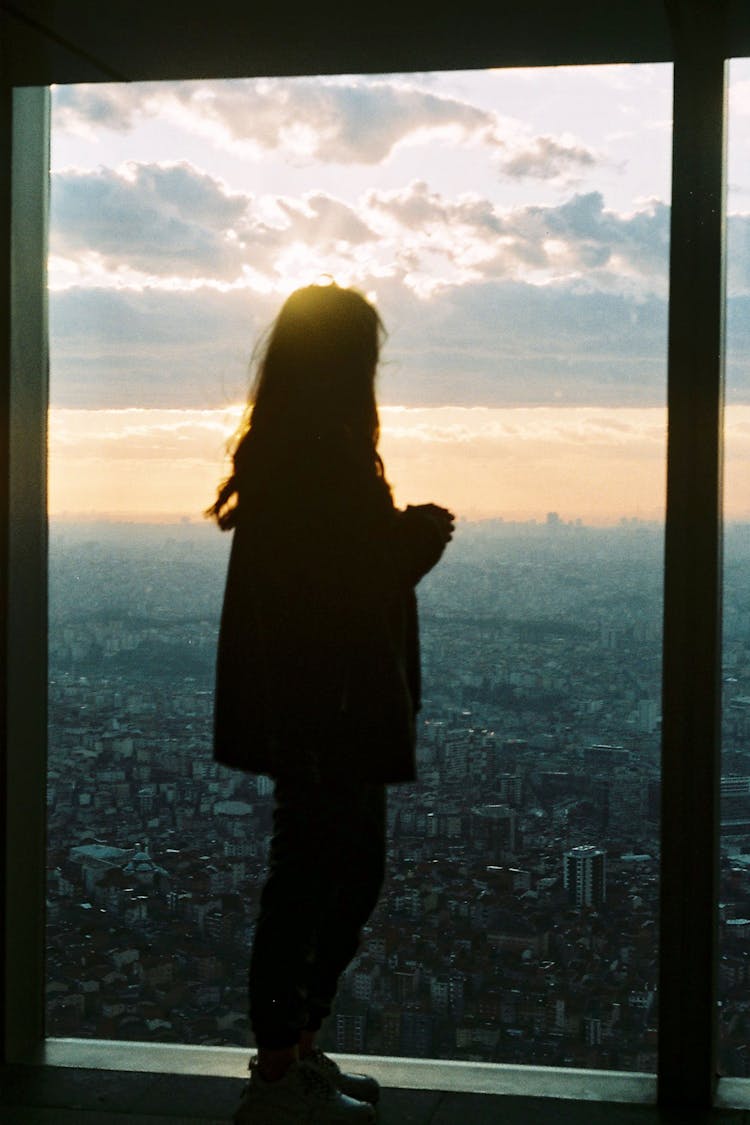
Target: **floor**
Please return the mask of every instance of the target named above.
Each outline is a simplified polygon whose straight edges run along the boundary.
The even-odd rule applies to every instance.
[[[18,1065],[0,1069],[0,1119],[4,1125],[177,1125],[227,1125],[243,1085],[241,1079],[178,1076],[162,1074]],[[689,1125],[750,1125],[750,1111],[720,1109],[704,1114],[671,1113],[646,1106],[563,1100],[559,1099],[384,1088],[379,1109],[377,1125]]]

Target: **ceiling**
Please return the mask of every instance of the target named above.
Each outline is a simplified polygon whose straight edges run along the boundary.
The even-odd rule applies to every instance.
[[[18,0],[0,3],[3,23],[3,76],[6,84],[25,85],[110,80],[134,80],[323,73],[368,73],[485,67],[669,60],[673,54],[664,0],[569,0],[496,0],[493,5],[367,4],[318,2],[308,7],[219,0],[170,0]],[[730,0],[735,38],[750,52],[750,3]],[[698,0],[711,5],[722,0]]]

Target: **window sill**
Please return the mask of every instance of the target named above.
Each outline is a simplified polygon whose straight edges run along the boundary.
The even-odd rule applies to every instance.
[[[651,1074],[440,1060],[415,1059],[379,1056],[335,1055],[338,1061],[353,1070],[366,1068],[383,1086],[396,1088],[555,1098],[559,1099],[640,1104],[656,1104],[657,1078]],[[183,1045],[73,1038],[49,1038],[31,1061],[37,1065],[197,1076],[243,1078],[246,1074],[248,1050],[239,1048]],[[737,1103],[724,1101],[723,1106]]]

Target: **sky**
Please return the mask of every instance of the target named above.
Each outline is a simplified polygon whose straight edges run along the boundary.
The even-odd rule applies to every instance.
[[[651,65],[374,76],[56,87],[53,92],[50,282],[51,361],[50,512],[71,517],[199,519],[227,468],[226,447],[246,398],[253,345],[292,288],[327,277],[356,286],[375,301],[389,331],[378,378],[384,460],[398,503],[437,501],[464,518],[544,519],[548,511],[594,523],[663,517],[670,176],[671,67]],[[750,62],[732,63],[729,180],[727,514],[750,518]]]

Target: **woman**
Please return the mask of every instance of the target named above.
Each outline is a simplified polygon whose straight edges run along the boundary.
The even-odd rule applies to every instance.
[[[414,779],[415,718],[420,694],[415,584],[439,559],[454,530],[452,513],[432,503],[396,510],[377,449],[379,428],[374,386],[382,329],[378,313],[360,293],[333,284],[300,288],[286,300],[272,328],[259,363],[247,421],[235,446],[233,474],[222,486],[211,512],[223,529],[234,529],[218,646],[214,752],[219,762],[275,779],[274,831],[250,962],[250,1018],[258,1049],[236,1122],[372,1122],[379,1088],[371,1077],[345,1074],[315,1046],[315,1035],[332,1006],[338,978],[357,951],[360,930],[376,904],[385,871],[385,784]]]

